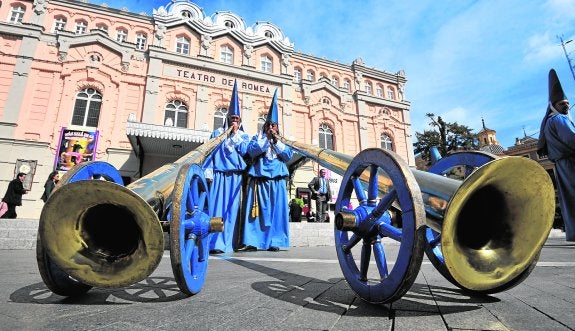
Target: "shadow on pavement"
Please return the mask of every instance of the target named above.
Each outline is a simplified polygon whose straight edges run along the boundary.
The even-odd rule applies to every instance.
[[[500,301],[495,297],[485,296],[472,298],[453,288],[430,286],[426,284],[414,284],[407,294],[397,301],[390,304],[371,304],[358,297],[348,285],[344,278],[332,278],[326,281],[279,270],[251,262],[231,258],[227,261],[277,279],[278,280],[255,282],[251,285],[253,289],[267,296],[301,306],[305,308],[356,316],[387,316],[392,317],[398,309],[406,309],[414,311],[414,316],[419,316],[456,313],[481,309],[481,303]]]
[[[111,289],[93,288],[85,294],[77,297],[65,297],[55,294],[48,289],[43,282],[30,285],[19,289],[11,294],[10,298],[13,302],[22,303],[52,304],[101,305],[121,305],[130,304],[136,302],[140,303],[167,302],[181,300],[189,297],[180,291],[173,277],[149,277],[140,282],[120,289]]]

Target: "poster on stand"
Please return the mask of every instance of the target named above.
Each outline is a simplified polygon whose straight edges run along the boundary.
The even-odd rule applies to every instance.
[[[97,148],[98,135],[99,131],[88,131],[62,128],[58,147],[55,159],[55,171],[64,172],[70,169],[74,166],[83,162],[91,161],[95,160],[95,155]]]

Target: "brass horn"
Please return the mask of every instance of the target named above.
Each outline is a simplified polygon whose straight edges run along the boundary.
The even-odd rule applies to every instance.
[[[489,293],[503,290],[521,282],[530,271],[530,267],[535,263],[551,229],[553,219],[555,202],[553,185],[547,172],[536,162],[522,157],[503,157],[490,162],[479,168],[463,181],[448,178],[427,172],[410,169],[421,191],[426,211],[426,225],[441,233],[441,246],[446,268],[458,285],[466,290]],[[277,137],[284,143],[292,147],[296,152],[343,176],[353,158],[345,154]],[[379,191],[387,192],[389,183],[385,175],[378,178]],[[346,214],[336,210],[336,226],[345,227]],[[366,181],[363,173],[361,180]],[[337,218],[342,222],[338,225]]]
[[[201,164],[225,137],[231,129],[210,140],[173,163],[165,165],[125,187],[112,182],[96,180],[68,182],[76,169],[81,169],[81,164],[69,171],[63,178],[44,206],[40,218],[38,234],[38,243],[42,245],[42,249],[61,270],[81,283],[102,288],[115,288],[129,285],[139,281],[150,275],[160,262],[164,251],[163,229],[160,220],[164,219],[167,207],[171,202],[171,196],[179,170],[186,164],[196,163]],[[45,259],[41,253],[38,261],[41,272],[46,265]],[[43,277],[50,276],[44,269]]]

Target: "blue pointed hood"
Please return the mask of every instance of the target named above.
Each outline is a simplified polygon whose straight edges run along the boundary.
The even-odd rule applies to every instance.
[[[239,100],[237,84],[237,80],[235,80],[232,95],[228,109],[227,115],[223,126],[224,130],[227,130],[229,126],[229,118],[233,115],[237,116],[241,118]],[[243,126],[244,125],[240,124],[240,130],[243,130]]]
[[[277,97],[277,87],[276,89],[273,96],[272,102],[270,106],[266,120],[266,122],[278,124],[279,126],[278,117]]]
[[[236,115],[237,116],[241,117],[240,111],[239,100],[238,94],[237,81],[234,81],[234,84],[233,91],[230,103],[228,109],[228,116]]]

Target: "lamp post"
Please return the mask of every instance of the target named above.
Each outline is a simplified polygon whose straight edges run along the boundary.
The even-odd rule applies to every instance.
[[[560,39],[563,50],[568,62],[570,70],[573,76],[573,77],[575,81],[575,74],[573,66],[570,58],[566,50],[565,45],[573,41],[572,39],[565,41],[563,40],[562,35],[561,37],[557,37]]]

